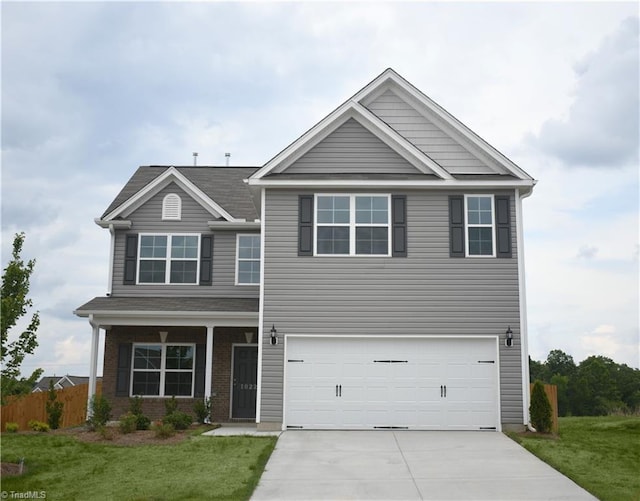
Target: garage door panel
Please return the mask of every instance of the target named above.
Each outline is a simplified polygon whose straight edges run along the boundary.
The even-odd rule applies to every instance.
[[[287,338],[287,360],[302,359],[305,363],[288,363],[285,394],[285,421],[287,425],[309,428],[324,428],[367,429],[379,427],[406,427],[412,429],[472,429],[498,427],[498,384],[496,355],[497,347],[494,339],[445,338]]]

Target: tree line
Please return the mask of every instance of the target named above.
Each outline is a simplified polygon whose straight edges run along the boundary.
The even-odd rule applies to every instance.
[[[606,415],[614,413],[640,413],[640,370],[615,362],[611,359],[603,356],[591,356],[576,365],[572,356],[560,350],[552,350],[544,362],[534,361],[529,356],[530,378],[531,382],[539,381],[557,386],[559,416],[585,416]]]

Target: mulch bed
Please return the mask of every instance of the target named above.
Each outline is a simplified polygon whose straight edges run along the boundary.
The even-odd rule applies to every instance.
[[[2,462],[0,465],[0,478],[4,478],[10,476],[17,476],[26,472],[26,468],[23,467],[22,472],[20,472],[20,464],[12,463],[8,463]]]

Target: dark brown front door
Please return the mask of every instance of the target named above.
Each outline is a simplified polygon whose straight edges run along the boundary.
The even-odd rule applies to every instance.
[[[232,418],[255,418],[256,414],[257,382],[257,346],[235,346],[233,352],[233,384],[232,407]]]

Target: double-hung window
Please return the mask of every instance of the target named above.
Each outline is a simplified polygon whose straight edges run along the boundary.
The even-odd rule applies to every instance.
[[[391,227],[389,223],[390,205],[390,195],[345,195],[317,194],[316,199],[316,240],[315,255],[377,255],[388,256]]]
[[[177,234],[141,234],[139,240],[139,250],[138,283],[143,284],[196,284],[198,276],[200,240],[199,235]]]
[[[465,201],[467,246],[466,251],[468,256],[495,256],[495,250],[494,237],[495,233],[494,210],[494,197],[490,195],[465,195]]]
[[[180,396],[193,397],[194,376],[195,344],[133,344],[133,358],[131,384],[131,395],[152,396]]]
[[[237,285],[259,285],[260,281],[260,235],[245,235],[239,234],[237,237],[237,245],[236,282]]]

